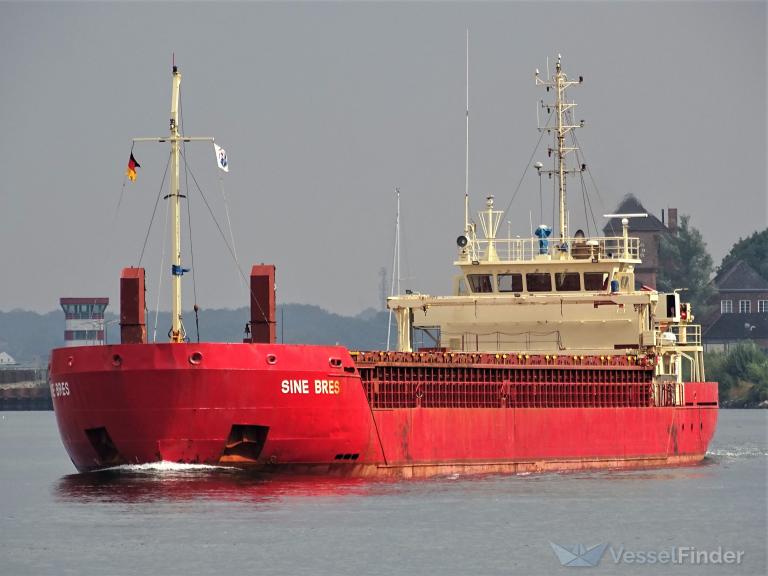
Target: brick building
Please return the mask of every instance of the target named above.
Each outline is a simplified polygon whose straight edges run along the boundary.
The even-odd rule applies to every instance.
[[[665,234],[677,232],[677,208],[668,208],[668,225],[664,221],[664,211],[662,211],[662,220],[649,213],[636,197],[630,194],[626,196],[615,210],[615,213],[623,214],[638,213],[648,213],[648,218],[631,218],[629,224],[629,233],[631,237],[637,237],[640,242],[640,256],[642,263],[635,268],[636,284],[639,288],[642,284],[656,289],[657,277],[657,271],[659,267],[659,251],[660,237]],[[602,231],[607,236],[620,236],[622,232],[621,218],[611,218]]]
[[[768,350],[768,281],[757,273],[754,269],[745,262],[740,260],[718,273],[713,282],[716,292],[712,302],[716,307],[711,316],[706,319],[704,328],[703,339],[706,351],[726,351],[732,346],[740,342],[748,340],[754,341],[760,348]]]

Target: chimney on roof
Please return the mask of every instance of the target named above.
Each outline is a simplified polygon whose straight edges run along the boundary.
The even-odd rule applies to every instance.
[[[662,207],[661,214],[661,221],[663,225],[666,225],[665,220],[665,211]]]
[[[667,226],[670,231],[676,233],[678,226],[678,213],[677,208],[668,208],[668,222]]]

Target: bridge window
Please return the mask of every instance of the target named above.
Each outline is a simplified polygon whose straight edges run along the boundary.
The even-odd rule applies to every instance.
[[[580,277],[579,273],[573,272],[559,272],[555,274],[556,289],[559,291],[579,291],[581,288]]]
[[[522,274],[516,273],[510,273],[506,274],[500,274],[497,276],[499,292],[522,292],[523,290]]]
[[[491,275],[487,274],[469,274],[467,276],[472,292],[477,293],[489,293],[493,291]]]
[[[551,277],[550,273],[528,273],[526,276],[526,280],[527,290],[530,292],[544,292],[552,290]]]
[[[94,340],[98,339],[99,335],[98,330],[77,330],[73,331],[68,331],[66,339],[71,340]]]
[[[594,291],[607,290],[608,286],[608,274],[604,272],[584,272],[584,289],[588,291]]]

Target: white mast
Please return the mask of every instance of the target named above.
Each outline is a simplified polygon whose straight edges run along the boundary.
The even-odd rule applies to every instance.
[[[535,80],[537,85],[547,86],[547,91],[553,87],[555,91],[555,100],[556,124],[555,131],[556,147],[554,151],[556,155],[556,168],[545,172],[557,175],[559,191],[559,238],[564,242],[567,237],[566,202],[566,177],[568,173],[576,173],[584,170],[585,166],[575,169],[568,169],[566,163],[566,155],[570,152],[577,151],[577,147],[570,147],[565,145],[566,135],[572,130],[583,126],[583,122],[578,124],[568,124],[569,117],[567,113],[576,106],[576,102],[566,102],[565,97],[566,88],[580,83],[584,80],[581,76],[578,80],[568,80],[567,76],[561,66],[561,55],[558,54],[555,75],[546,81],[541,79],[537,69]],[[549,110],[553,106],[542,102],[542,106]]]
[[[169,338],[172,343],[179,343],[185,341],[186,335],[182,320],[182,306],[181,277],[186,270],[182,268],[181,249],[181,220],[180,199],[184,196],[180,195],[179,176],[179,166],[180,142],[199,141],[214,141],[212,137],[186,137],[180,134],[178,128],[179,124],[178,119],[181,75],[175,63],[173,66],[170,129],[169,137],[139,138],[134,138],[133,141],[153,141],[162,142],[169,141],[171,145],[171,171],[170,190],[166,198],[172,202],[173,212],[173,224],[171,242],[172,249],[171,316],[172,323]]]
[[[179,169],[179,143],[178,120],[179,97],[181,78],[178,68],[174,64],[173,69],[172,94],[170,126],[171,154],[171,187],[169,200],[172,202],[173,214],[172,253],[172,309],[171,318],[172,322],[170,340],[175,343],[182,342],[185,337],[185,333],[182,321],[182,310],[181,277],[183,273],[181,266],[181,239],[180,206]]]
[[[469,156],[469,32],[467,28],[466,33],[466,132],[465,155],[465,235],[469,236]]]
[[[390,296],[394,296],[395,294],[400,294],[400,220],[400,190],[396,186],[396,219],[395,242],[395,247],[393,257],[392,276]],[[387,337],[387,351],[390,351],[391,324],[392,316],[392,310],[390,307],[389,314]]]
[[[397,258],[396,262],[397,280],[396,286],[397,294],[401,294],[401,271],[400,267],[401,263],[400,255],[401,251],[400,234],[400,192],[399,188],[396,188],[397,201],[396,212],[396,248],[397,246],[396,254]]]

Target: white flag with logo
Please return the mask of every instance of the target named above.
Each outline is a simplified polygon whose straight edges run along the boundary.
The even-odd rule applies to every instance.
[[[226,151],[221,147],[214,143],[215,152],[217,164],[219,168],[228,173],[229,169],[228,160]]]

